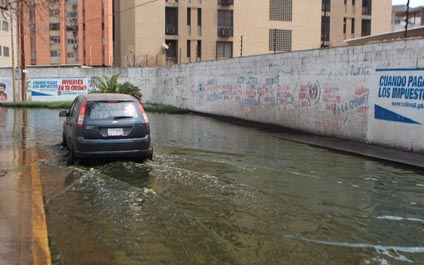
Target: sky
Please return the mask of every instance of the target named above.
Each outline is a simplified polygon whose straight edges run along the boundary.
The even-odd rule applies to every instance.
[[[410,0],[410,7],[423,6],[424,6],[424,0]],[[392,5],[406,5],[407,1],[408,0],[392,0]]]

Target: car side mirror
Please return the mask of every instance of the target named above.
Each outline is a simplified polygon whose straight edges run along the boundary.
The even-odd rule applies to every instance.
[[[59,113],[59,117],[68,117],[68,112],[66,111],[62,111]]]

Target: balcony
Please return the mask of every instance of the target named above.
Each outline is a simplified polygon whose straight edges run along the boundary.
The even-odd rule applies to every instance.
[[[234,4],[234,0],[218,0],[218,4],[223,6],[227,6],[232,5]]]
[[[233,35],[233,27],[218,27],[218,36],[225,37],[232,37]]]
[[[166,35],[178,35],[178,26],[174,25],[166,25],[165,31]]]
[[[67,25],[66,28],[67,31],[78,31],[78,25]]]
[[[363,6],[362,9],[362,15],[371,15],[371,7],[367,6]]]

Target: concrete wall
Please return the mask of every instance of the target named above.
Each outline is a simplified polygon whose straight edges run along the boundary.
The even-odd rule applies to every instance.
[[[424,40],[409,40],[360,46],[313,50],[300,52],[284,53],[182,65],[160,68],[146,68],[122,69],[122,81],[129,81],[140,87],[145,102],[170,104],[200,112],[226,116],[273,124],[319,134],[420,152],[424,152],[424,127],[424,55],[421,51],[424,47]],[[48,77],[89,77],[101,75],[111,75],[121,69],[28,69],[28,78]]]

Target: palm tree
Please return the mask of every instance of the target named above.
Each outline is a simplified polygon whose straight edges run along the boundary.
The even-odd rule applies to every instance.
[[[101,77],[93,77],[97,82],[96,86],[99,90],[100,88],[100,93],[117,93],[128,94],[133,96],[139,100],[141,100],[142,96],[142,94],[139,89],[139,88],[128,82],[121,84],[117,81],[121,73],[118,73],[109,78],[108,77],[104,75]]]

